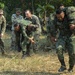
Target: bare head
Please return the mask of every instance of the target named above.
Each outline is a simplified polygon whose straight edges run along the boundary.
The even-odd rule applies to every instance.
[[[65,12],[64,14],[63,10],[59,9],[56,11],[56,16],[59,21],[63,21],[63,20],[65,16]]]
[[[65,7],[62,3],[59,7],[60,9],[64,9]]]
[[[27,18],[31,18],[32,14],[30,10],[26,10],[25,13],[25,15]]]

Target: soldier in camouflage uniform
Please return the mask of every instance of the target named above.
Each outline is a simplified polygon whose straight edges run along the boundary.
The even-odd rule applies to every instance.
[[[33,25],[34,23],[35,27],[36,27],[38,28],[34,31],[33,31],[31,35],[33,35],[35,43],[33,46],[33,50],[35,54],[38,49],[39,41],[39,37],[41,33],[41,27],[40,22],[37,16],[32,14],[31,14],[30,10],[26,10],[25,12],[26,18],[24,19],[31,21]]]
[[[24,58],[28,56],[30,56],[30,54],[28,52],[28,48],[27,48],[30,43],[34,43],[33,38],[34,37],[29,37],[26,32],[26,28],[28,24],[29,25],[30,24],[23,23],[25,24],[24,26],[22,22],[22,26],[21,23],[15,23],[14,26],[14,28],[16,36],[16,42],[18,45],[19,46],[22,48],[22,58]],[[27,22],[29,22],[28,20]]]
[[[6,27],[6,20],[4,16],[3,15],[3,11],[4,10],[0,9],[0,49],[3,55],[4,53],[4,44],[2,40],[2,35],[3,37]]]
[[[12,24],[12,32],[11,43],[11,47],[12,49],[16,49],[17,44],[16,43],[16,39],[14,31],[14,24],[16,20],[22,20],[23,18],[24,17],[20,15],[21,13],[21,12],[20,8],[16,8],[16,14],[13,14],[11,18]],[[22,49],[18,48],[18,52],[19,51]]]
[[[64,10],[66,11],[64,11],[60,9],[59,8],[56,12],[56,14],[53,24],[55,26],[53,26],[51,34],[53,42],[54,40],[55,42],[56,32],[59,28],[60,34],[59,32],[59,36],[56,43],[56,47],[58,58],[61,64],[61,66],[59,70],[57,71],[61,72],[67,69],[66,68],[66,67],[63,54],[63,50],[65,49],[65,44],[68,51],[69,59],[69,67],[68,71],[71,72],[73,71],[75,57],[73,44],[71,43],[73,42],[72,39],[72,38],[74,35],[73,30],[74,32],[75,26],[75,7],[68,7]]]

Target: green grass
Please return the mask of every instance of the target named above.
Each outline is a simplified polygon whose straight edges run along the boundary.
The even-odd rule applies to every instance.
[[[29,57],[25,59],[21,59],[22,53],[17,53],[19,52],[10,49],[10,41],[11,43],[10,38],[11,34],[6,33],[4,37],[5,49],[6,54],[5,56],[1,56],[0,54],[0,75],[75,75],[75,69],[74,67],[74,72],[72,73],[68,73],[66,69],[66,71],[62,73],[58,73],[57,69],[58,70],[60,66],[59,60],[58,62],[57,56],[55,50],[54,50],[47,52],[43,52],[42,49],[39,49],[39,52],[36,54],[33,53],[33,51],[31,51],[31,57]],[[40,39],[40,45],[46,44],[45,43],[46,41],[44,36],[41,36]],[[68,69],[68,57],[67,53],[65,54],[63,55],[65,55],[65,59],[67,67]]]

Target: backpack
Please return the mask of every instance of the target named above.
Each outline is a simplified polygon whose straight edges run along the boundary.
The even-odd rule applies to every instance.
[[[67,17],[69,21],[75,21],[75,7],[73,6],[69,6],[71,7],[67,7],[65,11]]]

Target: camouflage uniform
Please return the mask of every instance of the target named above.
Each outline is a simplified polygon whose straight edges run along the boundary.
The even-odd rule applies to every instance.
[[[54,22],[54,25],[52,29],[51,35],[55,37],[56,36],[56,32],[58,28],[60,32],[60,33],[56,43],[56,47],[58,58],[61,64],[61,66],[64,66],[65,67],[64,57],[63,55],[63,51],[65,48],[65,44],[66,46],[68,51],[69,57],[69,68],[71,68],[72,69],[74,65],[74,48],[72,42],[73,42],[72,37],[73,32],[70,30],[70,28],[69,24],[75,24],[75,11],[71,13],[71,11],[68,15],[67,12],[68,11],[70,10],[66,10],[69,8],[72,8],[70,7],[69,7],[64,11],[65,13],[65,17],[63,21],[60,21],[55,17],[53,24]],[[75,8],[75,7],[74,6],[74,8]]]
[[[29,48],[31,47],[29,47],[31,43],[29,40],[29,36],[30,38],[29,34],[31,33],[27,33],[26,29],[27,31],[27,26],[31,24],[31,21],[29,21],[22,19],[24,20],[17,20],[17,23],[15,23],[20,25],[20,30],[19,31],[15,31],[16,38],[16,42],[18,46],[18,48],[22,49],[23,55],[27,54],[28,56],[30,52],[30,50]]]
[[[4,10],[0,9],[0,14],[2,14],[2,16],[0,18],[0,48],[2,52],[3,55],[4,51],[4,44],[2,40],[1,34],[5,34],[4,33],[6,29],[6,20],[2,13],[4,12],[2,11]]]
[[[51,13],[49,19],[49,21],[47,25],[47,44],[49,48],[50,46],[50,49],[53,48],[54,44],[54,42],[52,42],[50,38],[51,38],[51,34],[53,23],[55,15],[55,11],[54,13]]]
[[[37,16],[33,15],[32,16],[29,20],[29,18],[24,18],[32,22],[32,24],[33,24],[39,28],[35,29],[37,30],[31,33],[33,34],[31,34],[34,38],[35,44],[31,45],[33,46],[33,50],[35,53],[38,48],[39,42],[39,37],[41,33],[41,29],[40,22]]]
[[[26,26],[20,24],[20,26],[19,24],[20,28],[19,31],[16,31],[15,29],[16,41],[17,44],[22,50],[23,55],[25,55],[27,51],[27,47],[26,49],[28,43],[30,42],[29,39],[29,38],[26,33]]]
[[[15,14],[13,14],[11,18],[12,24],[12,32],[11,43],[11,47],[15,48],[16,46],[16,39],[14,31],[14,24],[16,20],[22,20],[23,18],[24,17],[20,15],[18,16]]]

